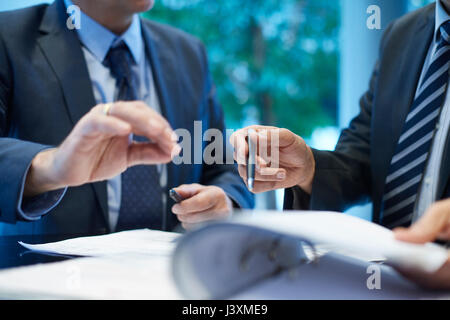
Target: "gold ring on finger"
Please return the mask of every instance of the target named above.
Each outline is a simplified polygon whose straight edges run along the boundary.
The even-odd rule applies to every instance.
[[[103,114],[107,116],[109,116],[113,105],[112,103],[106,103],[108,104],[104,104],[103,107]]]

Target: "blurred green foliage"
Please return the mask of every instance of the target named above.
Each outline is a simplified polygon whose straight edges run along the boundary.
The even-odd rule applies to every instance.
[[[310,0],[156,0],[155,7],[144,15],[148,18],[177,27],[200,38],[207,47],[211,69],[218,91],[218,97],[224,108],[229,129],[259,122],[263,124],[284,127],[304,136],[309,136],[315,127],[336,125],[338,62],[338,36],[340,20],[339,1]]]
[[[200,38],[207,47],[211,69],[218,91],[218,97],[225,111],[228,127],[235,128],[256,123],[285,127],[307,138],[315,128],[337,124],[337,113],[340,5],[340,1],[312,0],[156,0],[155,7],[150,11],[144,14],[147,18],[174,26]],[[408,0],[410,10],[416,9],[435,0]]]

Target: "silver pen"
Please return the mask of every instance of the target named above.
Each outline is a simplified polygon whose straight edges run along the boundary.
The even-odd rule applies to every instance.
[[[257,150],[256,143],[252,141],[251,136],[252,135],[256,135],[256,131],[253,129],[249,129],[248,132],[248,147],[249,147],[247,163],[247,184],[250,191],[253,191],[254,187],[255,178],[256,164],[256,156]]]

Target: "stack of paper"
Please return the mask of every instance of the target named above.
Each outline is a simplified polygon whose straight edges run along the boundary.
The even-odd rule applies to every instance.
[[[45,253],[87,257],[60,262],[23,267],[0,272],[0,298],[9,299],[181,299],[171,274],[171,256],[175,247],[179,234],[148,230],[136,230],[101,236],[77,238],[59,242],[37,245],[20,243],[25,247],[31,250]]]
[[[53,243],[33,245],[19,242],[21,245],[30,250],[45,253],[76,256],[108,256],[126,253],[127,254],[140,254],[164,256],[169,256],[175,248],[177,240],[181,234],[145,229],[141,230],[127,231],[107,235],[76,238]]]

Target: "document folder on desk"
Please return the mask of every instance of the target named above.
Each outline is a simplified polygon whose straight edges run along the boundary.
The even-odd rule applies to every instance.
[[[431,272],[438,270],[447,259],[447,250],[433,244],[419,245],[403,243],[395,240],[391,231],[363,220],[337,213],[314,212],[306,213],[262,213],[242,216],[227,222],[209,225],[186,235],[179,242],[173,257],[173,274],[178,288],[186,298],[195,299],[394,299],[429,299],[442,297],[442,292],[438,293],[423,290],[403,278],[387,264],[408,267]]]

